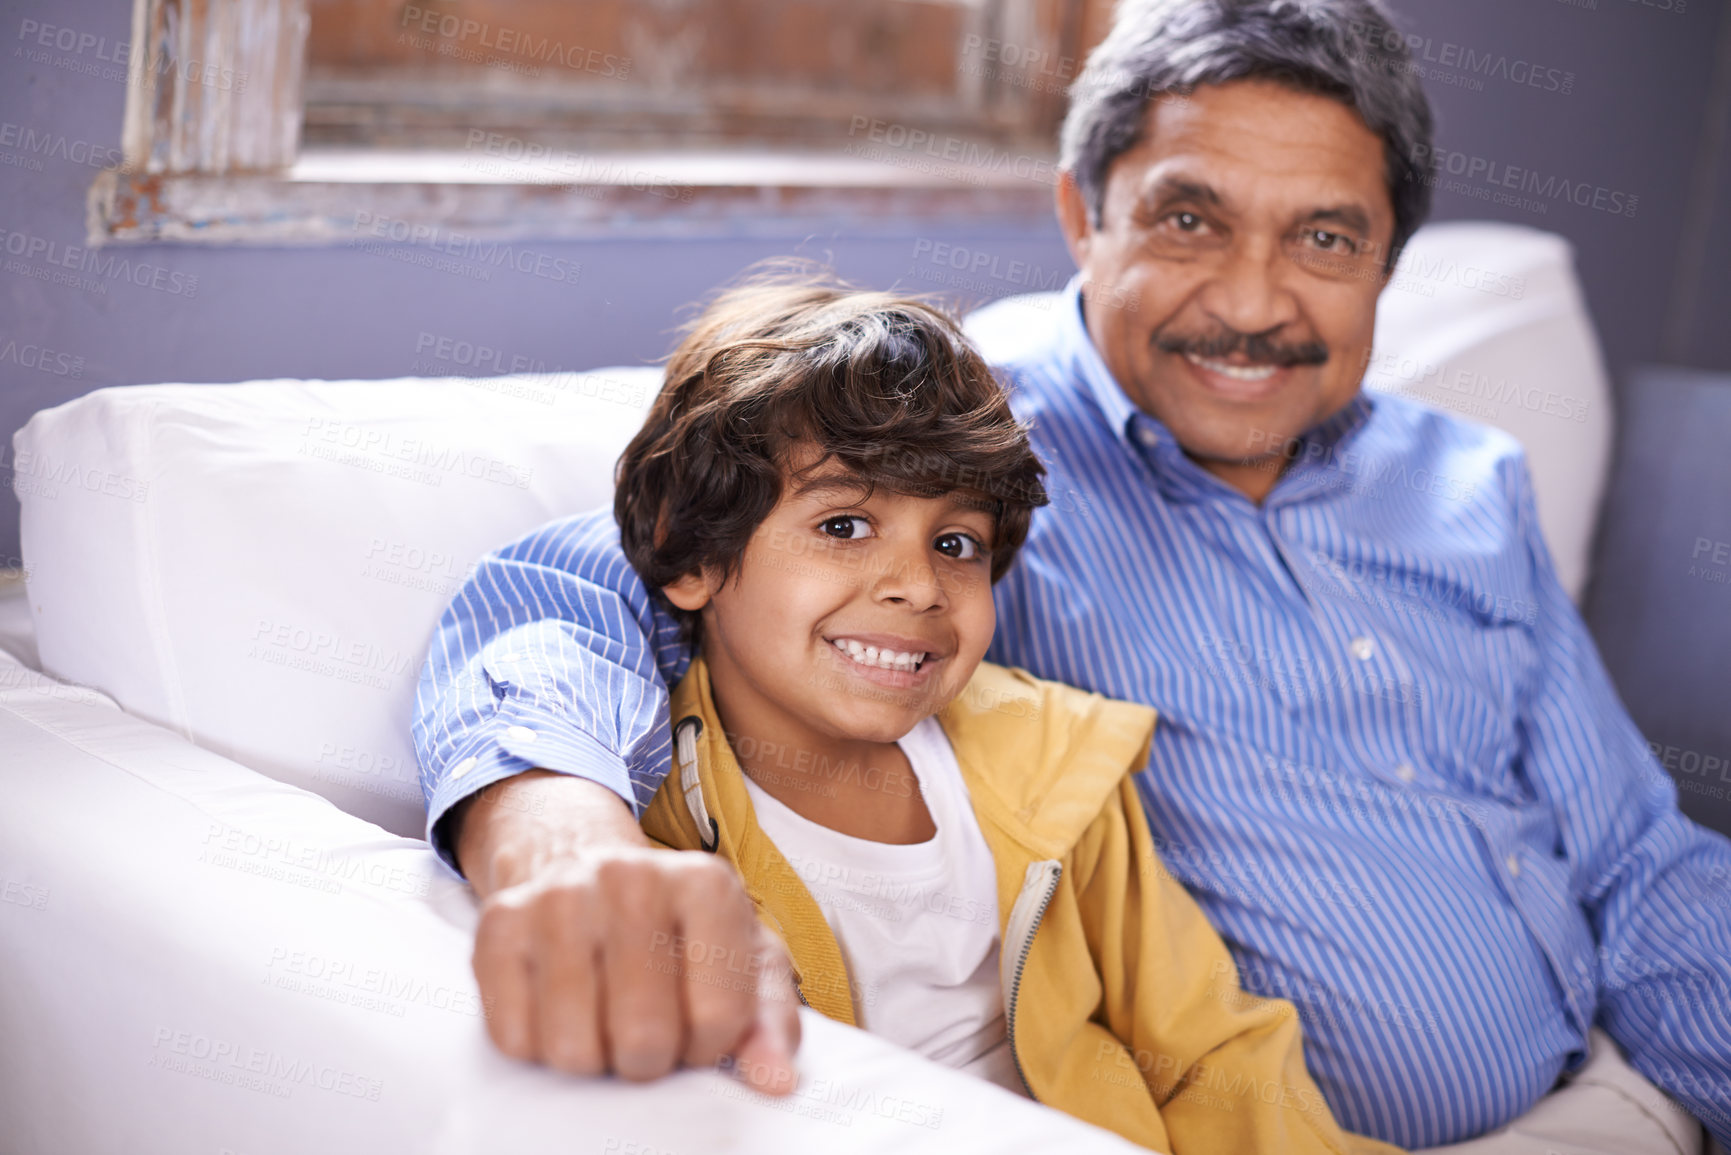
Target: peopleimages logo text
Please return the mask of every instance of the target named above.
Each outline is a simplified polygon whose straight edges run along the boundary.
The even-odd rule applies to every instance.
[[[133,49],[129,41],[112,41],[92,33],[26,18],[21,20],[17,38],[23,44],[13,52],[34,63],[53,65],[122,82],[126,80]],[[161,76],[237,94],[245,93],[249,74],[215,62],[182,57],[164,46],[146,67]],[[55,51],[68,54],[57,58],[49,54]]]
[[[1574,72],[1486,50],[1416,34],[1402,34],[1396,29],[1353,22],[1350,26],[1352,38],[1357,41],[1367,60],[1381,59],[1392,65],[1400,61],[1403,51],[1409,57],[1408,68],[1417,69],[1425,63],[1487,79],[1500,79],[1514,84],[1567,95],[1572,93],[1576,77]]]
[[[1428,181],[1436,182],[1446,175],[1492,187],[1512,190],[1547,201],[1560,201],[1613,214],[1634,217],[1640,198],[1633,194],[1582,181],[1542,173],[1536,170],[1458,151],[1421,145],[1413,149],[1412,162]]]
[[[979,176],[990,174],[1005,175],[1052,185],[1057,184],[1058,172],[1055,160],[998,148],[963,137],[932,132],[925,129],[856,114],[850,119],[849,138],[861,137],[883,149],[900,151],[957,166]],[[861,155],[871,159],[884,159],[884,155],[873,156],[859,144],[851,144],[844,150],[850,155]]]
[[[571,70],[590,72],[605,78],[625,78],[631,72],[632,60],[626,58],[522,31],[415,5],[403,5],[399,27],[463,43],[473,38],[480,47],[548,63],[555,63]]]
[[[103,255],[94,250],[0,227],[0,252],[26,261],[39,259],[50,266],[115,281],[127,281],[139,286],[191,298],[197,294],[198,280],[196,275],[179,272],[146,262],[135,262],[115,254]]]

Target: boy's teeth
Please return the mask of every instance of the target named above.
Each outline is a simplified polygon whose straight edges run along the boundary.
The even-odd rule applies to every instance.
[[[885,669],[911,671],[917,668],[927,655],[922,652],[897,652],[865,645],[851,639],[835,639],[832,644],[858,663]]]

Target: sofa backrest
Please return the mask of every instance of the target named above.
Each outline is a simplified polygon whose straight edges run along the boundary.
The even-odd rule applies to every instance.
[[[471,379],[163,385],[103,389],[36,415],[14,438],[30,602],[44,671],[106,691],[128,710],[281,781],[309,789],[395,833],[420,836],[425,815],[408,731],[417,675],[438,618],[480,555],[539,524],[610,501],[613,464],[659,385],[660,370],[636,368],[589,373]]]

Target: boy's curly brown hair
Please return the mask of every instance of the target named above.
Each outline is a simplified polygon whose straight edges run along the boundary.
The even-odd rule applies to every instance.
[[[832,459],[858,477],[866,494],[879,486],[914,496],[966,495],[994,514],[991,579],[999,580],[1025,541],[1034,507],[1045,504],[1044,471],[993,372],[949,316],[923,300],[857,289],[804,265],[778,264],[760,268],[717,296],[691,325],[667,363],[664,387],[617,465],[614,507],[624,552],[650,590],[695,640],[698,615],[671,606],[660,590],[681,577],[711,568],[730,578],[750,539],[780,499],[795,447],[809,443],[819,454],[800,471],[802,478]]]

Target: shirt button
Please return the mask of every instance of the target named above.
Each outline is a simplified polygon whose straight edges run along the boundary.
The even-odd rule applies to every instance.
[[[1152,448],[1158,444],[1160,438],[1156,430],[1144,425],[1137,428],[1137,439],[1145,446]]]
[[[1513,877],[1519,878],[1521,872],[1521,867],[1519,859],[1516,854],[1511,852],[1506,858],[1505,863],[1509,873]]]
[[[506,729],[505,736],[512,740],[526,743],[535,741],[537,737],[536,732],[530,728],[514,724]]]
[[[1414,769],[1410,764],[1402,763],[1396,768],[1395,772],[1397,777],[1404,782],[1411,782],[1416,778],[1416,773]]]
[[[450,777],[454,779],[462,777],[475,768],[479,761],[478,757],[471,756],[463,760],[452,767]]]
[[[1349,644],[1349,651],[1354,658],[1360,661],[1369,661],[1375,654],[1375,645],[1372,639],[1363,635],[1351,640]]]

